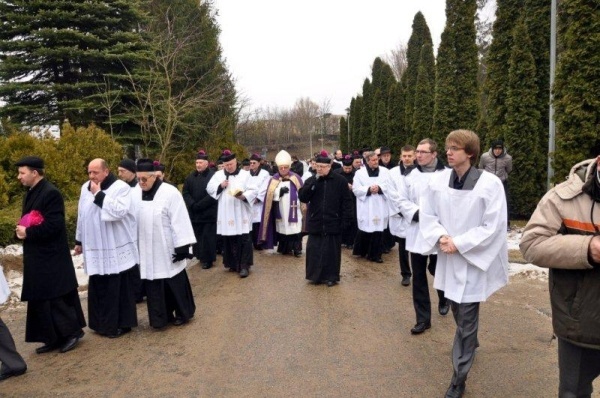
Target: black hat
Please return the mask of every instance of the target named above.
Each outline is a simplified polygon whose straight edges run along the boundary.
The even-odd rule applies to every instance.
[[[315,161],[317,162],[315,163],[321,163],[330,164],[332,160],[329,158],[328,153],[324,150],[322,150],[316,157]]]
[[[165,170],[165,166],[158,161],[156,160],[153,162],[155,171],[159,171],[164,172]]]
[[[255,161],[259,161],[259,163],[262,159],[260,155],[256,153],[253,153],[250,158],[251,162],[252,160]]]
[[[199,150],[196,156],[196,159],[207,160],[208,160],[208,156],[205,152],[204,150]]]
[[[390,149],[390,148],[386,146],[382,146],[380,149],[380,155],[387,154],[385,153],[390,153],[390,154],[394,152]]]
[[[155,171],[155,167],[154,162],[150,159],[139,159],[137,162],[136,171],[141,172],[151,172]]]
[[[44,162],[41,158],[34,156],[28,156],[21,158],[14,166],[21,167],[25,166],[37,169],[44,169]]]
[[[342,164],[345,166],[351,166],[353,162],[353,157],[350,155],[345,155],[342,160]]]
[[[361,153],[359,151],[355,150],[352,155],[352,158],[355,159],[362,159]]]
[[[504,145],[503,140],[499,139],[492,141],[491,146],[493,148],[499,148],[504,149]]]
[[[235,153],[233,153],[228,149],[224,149],[226,150],[223,150],[222,154],[219,159],[220,160],[223,162],[227,162],[232,160],[236,158],[236,157]]]
[[[242,166],[249,166],[250,164],[250,160],[246,158],[242,160]]]
[[[136,165],[134,161],[130,159],[124,159],[119,163],[119,167],[124,168],[134,173],[136,172]]]

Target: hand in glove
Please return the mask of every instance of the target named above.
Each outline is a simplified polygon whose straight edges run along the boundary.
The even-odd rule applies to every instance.
[[[289,192],[289,188],[287,187],[282,187],[280,190],[279,196],[280,198],[285,194]]]
[[[192,259],[193,255],[189,253],[189,244],[188,246],[184,246],[176,248],[175,247],[175,252],[172,256],[172,262],[175,263],[181,261],[185,259]]]

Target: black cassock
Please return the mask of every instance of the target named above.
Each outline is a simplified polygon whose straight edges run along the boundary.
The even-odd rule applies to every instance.
[[[316,283],[331,281],[336,282],[340,280],[341,253],[341,234],[344,228],[349,228],[353,214],[351,193],[348,188],[346,179],[331,170],[326,176],[320,177],[314,176],[309,178],[300,190],[298,195],[301,202],[308,203],[306,227],[308,234],[308,239],[306,251],[306,279]]]

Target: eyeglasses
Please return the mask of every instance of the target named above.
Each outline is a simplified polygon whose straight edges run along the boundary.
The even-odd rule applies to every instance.
[[[464,150],[464,147],[450,146],[446,146],[445,149],[446,152],[456,152],[460,150]]]
[[[431,151],[427,151],[417,150],[416,149],[415,154],[419,155],[420,154],[429,154],[433,152]]]
[[[145,183],[149,181],[151,179],[157,176],[153,175],[152,175],[148,177],[140,177],[138,178],[140,182]]]

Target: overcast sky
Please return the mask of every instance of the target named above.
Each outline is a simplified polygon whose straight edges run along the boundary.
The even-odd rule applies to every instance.
[[[403,42],[407,43],[411,34],[413,17],[418,11],[422,12],[431,31],[435,49],[437,49],[445,22],[445,0],[362,0],[254,0],[250,1],[230,0],[212,0],[218,12],[217,20],[221,28],[221,42],[229,69],[236,81],[236,89],[250,100],[253,107],[266,107],[291,108],[299,97],[308,97],[319,105],[329,98],[333,114],[344,114],[352,97],[360,93],[364,79],[370,76],[370,68],[376,56],[383,56]]]

